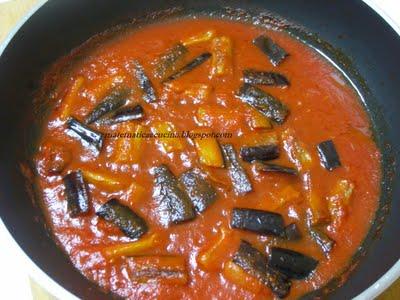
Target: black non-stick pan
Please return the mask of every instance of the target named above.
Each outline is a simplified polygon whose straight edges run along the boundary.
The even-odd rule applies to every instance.
[[[153,13],[178,7],[180,16],[213,13],[216,17],[229,7],[235,9],[240,8],[251,15],[267,12],[266,17],[274,21],[284,19],[291,24],[287,29],[328,57],[342,70],[360,94],[373,123],[376,141],[383,154],[382,166],[383,176],[380,206],[370,232],[353,263],[358,265],[344,284],[337,288],[340,282],[334,281],[326,286],[334,291],[329,295],[333,299],[350,299],[368,289],[392,267],[391,275],[379,282],[383,285],[400,274],[400,263],[395,266],[399,259],[400,247],[400,209],[399,168],[398,164],[400,140],[400,37],[388,23],[366,4],[360,0],[248,0],[244,1],[182,0],[175,1],[157,0],[136,1],[132,0],[50,0],[38,9],[20,28],[5,47],[0,59],[0,127],[2,138],[0,145],[0,216],[4,225],[0,223],[0,230],[8,230],[12,237],[35,265],[34,272],[41,274],[41,284],[54,286],[51,279],[58,283],[59,295],[67,295],[66,290],[80,298],[95,299],[105,299],[109,297],[76,271],[65,255],[56,246],[42,221],[40,210],[36,204],[31,180],[33,175],[29,162],[35,135],[35,129],[43,111],[33,104],[43,74],[55,61],[96,34],[116,25],[130,22],[134,19],[154,22],[165,14]],[[326,294],[321,290],[305,297],[312,297]],[[364,293],[362,297],[372,297],[373,293]],[[15,254],[17,258],[24,255],[20,251]],[[152,18],[141,18],[151,13]],[[39,268],[49,275],[44,277]]]

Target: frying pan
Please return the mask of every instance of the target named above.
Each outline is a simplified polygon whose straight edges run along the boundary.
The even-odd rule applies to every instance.
[[[308,43],[332,62],[343,73],[359,94],[371,118],[376,142],[383,154],[382,167],[383,176],[380,206],[370,232],[351,263],[352,274],[344,284],[338,279],[331,282],[324,288],[306,296],[308,299],[319,296],[327,297],[326,292],[330,290],[329,299],[348,299],[359,295],[359,299],[371,299],[400,276],[399,252],[400,210],[399,167],[398,163],[400,140],[400,103],[399,99],[400,75],[400,38],[393,28],[363,1],[349,0],[249,0],[245,1],[225,0],[179,0],[175,1],[161,0],[134,1],[128,0],[50,0],[39,7],[0,49],[0,95],[1,99],[0,118],[0,128],[2,135],[0,146],[0,230],[10,232],[10,247],[16,250],[16,257],[21,257],[34,278],[56,296],[62,299],[74,297],[96,299],[106,299],[110,297],[76,271],[68,259],[55,244],[42,220],[41,211],[36,203],[31,179],[33,175],[29,164],[35,128],[40,117],[34,108],[33,100],[43,74],[53,62],[94,35],[118,24],[126,23],[150,13],[154,22],[161,14],[154,14],[177,6],[181,15],[223,11],[225,6],[237,11],[238,7],[251,14],[270,13],[264,15],[269,21],[281,18],[288,20],[293,34]]]

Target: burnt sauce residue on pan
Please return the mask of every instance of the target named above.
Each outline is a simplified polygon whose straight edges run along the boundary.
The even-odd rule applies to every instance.
[[[351,71],[348,79],[312,48],[322,50],[341,67],[351,66],[339,53],[302,29],[267,13],[253,14],[243,10],[227,9],[222,12],[194,16],[179,8],[165,14],[156,14],[114,29],[93,38],[54,65],[45,78],[38,103],[44,116],[38,150],[35,156],[36,181],[43,208],[56,242],[70,258],[76,268],[102,288],[123,297],[164,298],[169,297],[199,299],[205,296],[218,298],[247,299],[320,295],[341,285],[370,241],[372,233],[364,240],[370,227],[375,234],[386,205],[378,202],[381,178],[380,166],[381,154],[376,146],[380,141],[362,105],[366,87],[351,84],[356,74]],[[169,132],[184,130],[199,132],[232,132],[234,137],[201,140],[191,139],[119,139],[107,137],[105,133],[126,132]],[[99,117],[89,125],[86,117],[94,112]],[[122,115],[123,122],[114,123],[113,118]],[[146,103],[146,93],[157,100]],[[140,25],[164,19],[162,24]],[[249,69],[248,78],[243,82],[244,71]],[[145,114],[131,117],[140,110]],[[156,73],[162,63],[165,68]]]

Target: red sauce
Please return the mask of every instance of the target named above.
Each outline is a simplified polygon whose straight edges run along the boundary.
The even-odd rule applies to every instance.
[[[240,238],[246,239],[261,251],[267,253],[272,245],[289,248],[309,255],[320,261],[315,271],[305,280],[294,280],[289,297],[294,298],[322,286],[343,271],[368,231],[378,204],[380,176],[380,154],[371,136],[369,119],[356,94],[335,68],[309,47],[281,32],[271,31],[239,23],[217,20],[186,20],[148,26],[106,43],[91,53],[74,67],[66,80],[58,83],[54,107],[43,130],[40,149],[35,159],[38,170],[38,182],[43,195],[43,203],[56,241],[67,254],[76,268],[102,288],[131,299],[273,299],[273,294],[265,287],[254,293],[234,284],[222,275],[222,269],[238,248]],[[225,170],[211,167],[206,168],[200,164],[195,147],[188,139],[183,141],[184,150],[166,154],[155,139],[144,139],[135,164],[119,164],[114,161],[113,155],[118,139],[106,138],[102,153],[97,157],[83,147],[79,141],[65,134],[64,122],[60,120],[65,98],[77,77],[82,76],[84,81],[77,97],[70,107],[71,114],[81,121],[101,99],[96,94],[96,88],[106,79],[116,75],[125,76],[125,85],[132,82],[126,67],[132,59],[138,59],[148,74],[152,74],[156,58],[177,42],[211,29],[219,35],[229,36],[233,42],[233,75],[209,80],[209,61],[175,81],[180,84],[202,83],[213,87],[212,95],[196,104],[191,100],[182,101],[182,94],[171,92],[166,93],[159,81],[152,77],[159,99],[153,104],[142,103],[147,117],[141,123],[148,132],[156,120],[173,122],[178,131],[199,129],[195,117],[199,107],[210,107],[215,111],[226,111],[222,120],[216,114],[209,125],[216,132],[232,132],[233,138],[221,139],[221,143],[229,142],[239,149],[244,139],[251,140],[255,133],[267,132],[279,134],[289,127],[309,151],[314,164],[310,172],[313,178],[313,188],[325,201],[336,182],[342,178],[351,181],[354,185],[346,216],[339,227],[327,226],[327,234],[337,242],[327,258],[306,232],[306,212],[309,207],[300,178],[276,174],[260,174],[247,163],[242,163],[251,179],[254,191],[243,196],[235,196]],[[136,282],[131,278],[131,270],[125,256],[111,261],[101,253],[104,247],[130,241],[116,226],[97,217],[94,211],[111,198],[117,198],[142,216],[149,225],[150,233],[159,233],[160,244],[150,251],[152,255],[170,254],[183,256],[187,264],[189,281],[186,285],[177,285],[162,281]],[[152,193],[154,184],[150,169],[163,163],[168,165],[174,174],[179,174],[192,167],[207,169],[214,179],[218,177],[218,200],[194,220],[165,228],[160,222]],[[251,129],[246,116],[250,108],[234,96],[241,83],[242,71],[246,67],[283,73],[291,83],[288,88],[262,87],[289,106],[290,114],[285,123],[268,130]],[[232,207],[246,207],[273,211],[283,215],[286,225],[294,221],[300,226],[303,236],[300,241],[290,241],[228,228]],[[68,214],[62,177],[70,171],[81,168],[105,172],[122,184],[115,189],[89,183],[90,213],[73,219]],[[222,227],[232,231],[224,257],[217,258],[210,271],[202,269],[198,264],[198,255],[217,240]],[[267,34],[291,55],[275,69],[263,53],[252,44],[252,40],[260,34]],[[343,165],[330,173],[320,165],[315,145],[327,139],[333,140]],[[57,145],[72,155],[66,155],[68,163],[60,174],[47,174],[46,167],[51,152]],[[287,185],[300,193],[284,205],[280,205],[279,195]],[[190,58],[209,50],[210,43],[205,42],[189,46]],[[133,181],[145,188],[139,198],[129,187]],[[283,149],[277,163],[292,165]],[[115,125],[106,132],[123,131],[123,125]]]

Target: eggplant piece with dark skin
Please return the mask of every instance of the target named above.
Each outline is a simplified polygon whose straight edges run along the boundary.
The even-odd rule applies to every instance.
[[[190,198],[197,213],[201,213],[210,205],[216,201],[217,195],[215,188],[203,177],[198,169],[193,169],[187,171],[180,175],[179,179],[181,183],[184,187],[189,197]]]
[[[67,202],[67,206],[69,213],[71,217],[76,217],[83,214],[87,213],[89,210],[89,198],[88,193],[87,186],[83,178],[82,172],[79,170],[77,171],[71,172],[64,177],[63,180],[65,188],[65,193]]]
[[[179,43],[168,49],[165,53],[160,56],[156,62],[156,68],[154,74],[154,76],[158,78],[163,81],[166,78],[176,72],[184,58],[188,52],[188,50],[183,44]]]
[[[86,118],[85,121],[86,124],[91,124],[108,114],[123,106],[127,101],[127,99],[130,93],[129,89],[119,89],[115,90],[105,97],[89,114]]]
[[[268,266],[274,269],[283,274],[288,278],[293,279],[303,279],[309,276],[312,271],[317,267],[318,261],[311,257],[295,251],[288,249],[281,248],[277,247],[272,247],[270,253],[268,262]]]
[[[261,71],[250,69],[248,69],[243,71],[243,81],[246,83],[254,85],[261,85],[281,87],[286,87],[290,84],[287,78],[283,75],[279,73],[273,72]]]
[[[320,229],[315,227],[311,227],[310,229],[309,227],[309,232],[312,239],[318,244],[325,255],[328,256],[335,244],[335,241],[332,239],[324,232]]]
[[[237,196],[238,195],[243,195],[253,190],[252,185],[248,176],[246,172],[240,163],[235,152],[234,147],[230,144],[226,144],[221,147],[224,158],[225,164],[227,166],[229,175],[232,182],[233,188]]]
[[[332,140],[329,140],[322,142],[317,145],[317,148],[321,163],[325,169],[331,171],[336,168],[341,166],[341,164],[338,153],[337,154],[336,148]]]
[[[134,239],[138,239],[148,231],[148,226],[145,221],[128,207],[122,204],[116,199],[111,199],[100,207],[96,214],[98,216],[109,222],[110,222],[117,226],[124,234],[130,238]]]
[[[104,138],[102,134],[96,131],[81,123],[72,117],[67,120],[66,124],[68,129],[70,130],[74,137],[76,137],[81,141],[84,146],[88,146],[94,148],[99,153],[102,147]]]
[[[241,159],[247,162],[273,160],[279,157],[279,148],[278,146],[273,144],[268,144],[270,145],[263,145],[251,147],[241,147],[240,152]]]
[[[97,121],[98,124],[107,125],[111,125],[124,122],[136,120],[140,120],[144,118],[144,110],[142,106],[138,104],[137,105],[131,106],[125,106],[118,109],[110,115]]]
[[[239,90],[237,97],[243,102],[253,107],[257,110],[262,114],[272,120],[278,124],[282,124],[285,120],[289,113],[287,106],[277,99],[271,95],[264,91],[248,83],[244,83]]]
[[[253,44],[258,48],[266,55],[267,55],[269,59],[273,66],[278,66],[288,55],[288,53],[270,38],[264,35],[260,35],[262,36],[259,36],[253,40]]]
[[[188,195],[180,186],[179,182],[173,173],[169,169],[166,165],[162,165],[156,168],[153,171],[155,178],[155,197],[159,205],[161,217],[165,217],[168,224],[175,223],[175,224],[194,219],[195,217],[195,210],[191,201]]]
[[[255,169],[260,172],[271,173],[279,173],[293,175],[297,175],[298,173],[296,169],[279,165],[270,163],[267,163],[259,161],[256,161],[252,163],[255,165]]]
[[[301,239],[302,235],[296,223],[292,223],[285,227],[284,232],[284,238],[290,241],[293,241]]]
[[[171,75],[162,82],[164,82],[171,81],[176,79],[191,71],[197,67],[202,64],[206,61],[212,56],[211,53],[207,52],[205,53],[204,53],[195,58],[180,69],[175,73]]]
[[[143,66],[136,60],[135,59],[132,63],[133,67],[133,74],[135,78],[138,82],[139,86],[143,93],[143,100],[148,103],[152,103],[156,101],[157,100],[156,93],[155,89],[151,81],[147,75],[145,73]]]
[[[267,256],[262,253],[246,241],[242,240],[238,250],[234,256],[232,261],[239,266],[246,272],[251,275],[255,277],[272,290],[272,292],[278,296],[278,297],[283,298],[287,296],[289,292],[291,287],[291,283],[285,275],[273,269],[268,267],[268,260]]]
[[[239,208],[233,208],[232,213],[230,225],[233,228],[254,232],[263,235],[282,236],[284,233],[284,222],[283,217],[279,214],[267,211],[259,210],[255,209]]]

